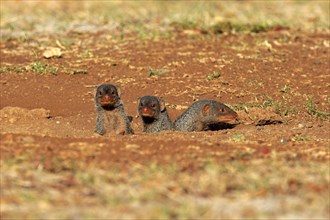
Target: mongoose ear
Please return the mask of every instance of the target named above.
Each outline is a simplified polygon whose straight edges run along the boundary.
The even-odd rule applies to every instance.
[[[117,87],[117,91],[119,98],[121,95],[121,91],[120,87],[117,86],[116,89]]]
[[[141,97],[138,97],[137,102],[138,107],[140,104]]]
[[[203,110],[202,111],[203,115],[207,115],[209,111],[209,106],[210,108],[209,104],[207,104],[203,106]]]
[[[161,98],[159,98],[160,108],[160,110],[161,112],[165,110],[166,106],[165,105],[165,101]]]

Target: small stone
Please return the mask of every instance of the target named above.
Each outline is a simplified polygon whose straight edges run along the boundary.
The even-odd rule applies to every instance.
[[[308,124],[307,123],[306,128],[312,128],[313,126],[313,124]]]
[[[54,57],[61,57],[62,55],[61,49],[59,49],[61,48],[52,47],[48,48],[45,52],[44,50],[43,57],[48,59]]]
[[[281,144],[285,144],[288,143],[288,140],[284,138],[281,138],[280,141]]]
[[[140,148],[140,146],[136,144],[128,144],[124,147],[127,149],[136,149]]]
[[[11,123],[15,123],[17,120],[17,118],[10,118],[9,121]]]

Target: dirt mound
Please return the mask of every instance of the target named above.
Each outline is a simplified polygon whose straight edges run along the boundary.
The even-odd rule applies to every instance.
[[[47,119],[51,117],[50,114],[50,110],[47,110],[43,108],[34,109],[30,110],[26,109],[27,108],[13,107],[7,106],[0,110],[0,120],[7,120],[12,123],[19,120],[25,120],[30,119],[28,120],[34,119],[38,119],[42,118]]]
[[[29,110],[25,108],[17,107],[12,107],[8,106],[0,110],[0,114],[1,132],[6,133],[18,133],[36,135],[44,136],[61,137],[85,137],[86,135],[90,136],[94,135],[91,128],[87,129],[83,126],[83,121],[77,122],[77,115],[73,118],[68,117],[65,119],[61,117],[57,117],[53,118],[49,110],[42,108],[33,109]]]
[[[255,108],[249,108],[245,110],[241,111],[238,112],[239,116],[238,121],[242,124],[253,124],[259,126],[274,124],[278,124],[282,123],[285,119],[278,114],[273,107],[268,107],[264,109],[262,109],[254,107]]]

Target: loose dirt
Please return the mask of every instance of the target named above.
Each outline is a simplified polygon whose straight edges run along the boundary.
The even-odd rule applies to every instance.
[[[289,31],[284,30],[255,34],[234,34],[211,37],[200,35],[193,37],[186,33],[178,33],[174,38],[149,40],[128,37],[123,40],[115,38],[106,33],[90,34],[74,34],[60,37],[59,42],[70,38],[70,44],[62,47],[63,56],[59,58],[43,59],[42,54],[47,43],[54,46],[57,39],[49,37],[43,37],[22,42],[12,39],[0,43],[1,67],[8,67],[9,71],[1,73],[0,115],[1,131],[1,160],[6,160],[28,154],[31,162],[37,167],[42,164],[45,171],[56,172],[72,168],[64,162],[60,166],[52,159],[57,157],[61,161],[77,161],[85,166],[94,166],[104,170],[114,166],[121,169],[152,164],[166,167],[172,164],[177,164],[182,172],[197,173],[210,161],[220,164],[236,162],[248,163],[257,160],[280,159],[278,160],[324,163],[329,162],[329,144],[330,134],[329,111],[330,80],[329,67],[329,33]],[[216,131],[196,132],[189,133],[170,131],[153,134],[142,134],[142,126],[137,116],[137,98],[146,95],[162,96],[166,103],[172,121],[195,100],[206,98],[216,99],[236,109],[240,117]],[[96,114],[94,103],[94,86],[104,83],[111,83],[120,86],[127,113],[135,118],[131,124],[136,134],[127,136],[116,136],[105,138],[94,133]],[[37,61],[46,63],[50,67],[57,68],[56,76],[47,72],[42,74],[36,73],[30,64]],[[321,185],[318,193],[329,193],[329,186]],[[152,71],[161,74],[154,76],[148,76]],[[308,100],[314,105],[316,112],[308,104]],[[9,197],[3,196],[5,202],[10,203]],[[318,216],[327,216],[325,209]],[[22,71],[15,72],[14,67],[20,67]]]
[[[299,33],[291,33],[286,31],[261,34],[231,35],[208,39],[193,39],[181,34],[174,40],[148,40],[130,39],[123,41],[113,39],[107,35],[97,35],[79,36],[72,45],[64,50],[62,58],[40,59],[50,66],[58,68],[57,75],[46,74],[42,75],[35,73],[26,66],[35,61],[29,48],[36,43],[33,39],[24,44],[13,40],[1,44],[1,58],[2,66],[19,66],[28,69],[21,73],[9,72],[1,74],[1,109],[2,132],[25,133],[35,135],[47,135],[57,137],[92,137],[95,122],[94,91],[93,85],[112,83],[119,86],[122,92],[122,99],[129,114],[136,117],[137,98],[144,95],[162,96],[167,103],[170,115],[173,120],[195,100],[206,98],[215,99],[237,108],[240,118],[234,123],[236,128],[224,130],[228,133],[244,133],[254,129],[267,130],[269,126],[275,128],[264,141],[273,139],[282,140],[284,134],[309,136],[314,141],[327,140],[328,120],[324,120],[308,115],[307,101],[310,97],[319,111],[329,112],[329,43],[327,34]],[[88,74],[68,75],[67,70],[86,69]],[[148,77],[149,68],[162,71],[162,75]],[[137,134],[142,130],[139,120],[135,117],[133,124]],[[44,112],[39,115],[19,108],[25,108],[29,110],[42,108]],[[207,80],[215,72],[219,72],[221,77]],[[87,47],[90,54],[88,58],[81,57]],[[252,141],[261,138],[258,133],[248,139]],[[42,50],[34,49],[33,53],[42,54]],[[173,136],[182,135],[173,131]],[[54,39],[46,39],[52,43]]]

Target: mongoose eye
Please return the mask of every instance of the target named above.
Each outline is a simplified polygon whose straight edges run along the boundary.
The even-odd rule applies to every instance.
[[[224,113],[225,111],[225,109],[221,108],[219,109],[221,113]]]
[[[157,105],[153,103],[151,106],[153,107],[151,108],[155,108],[156,106]]]
[[[99,91],[98,94],[101,95],[102,95],[102,91]]]
[[[114,89],[113,91],[112,89],[111,94],[114,95],[115,93]]]

